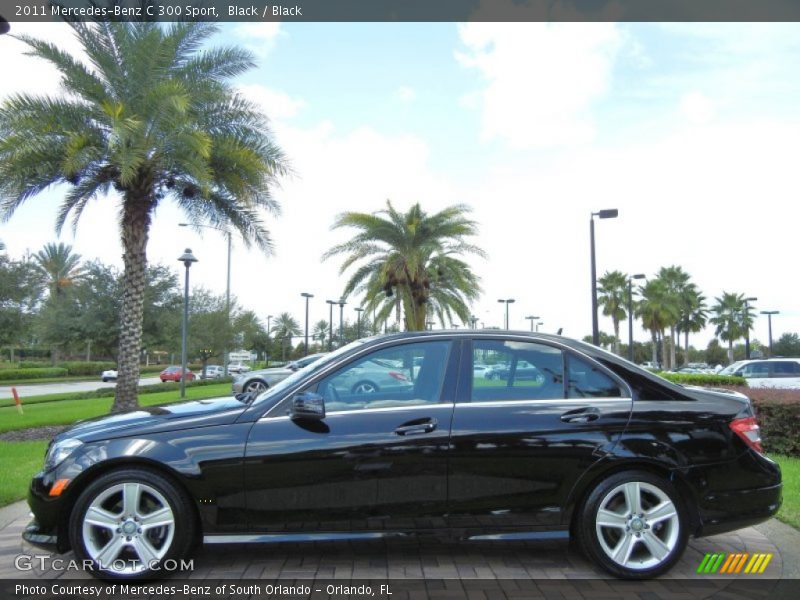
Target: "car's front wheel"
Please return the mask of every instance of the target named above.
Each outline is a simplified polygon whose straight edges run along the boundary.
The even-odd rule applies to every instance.
[[[265,391],[268,387],[266,383],[260,380],[253,380],[247,384],[244,390],[246,392],[253,393],[257,395]]]
[[[586,499],[576,517],[577,541],[582,550],[601,567],[615,576],[627,579],[640,579],[651,578],[667,571],[679,560],[687,544],[688,531],[682,499],[675,488],[667,481],[644,471],[630,471],[612,475],[600,483]]]
[[[69,519],[69,534],[72,547],[80,560],[87,562],[98,577],[106,579],[137,579],[152,578],[168,574],[189,552],[194,535],[193,508],[189,499],[175,484],[157,472],[138,468],[127,468],[106,473],[88,485],[78,498]]]

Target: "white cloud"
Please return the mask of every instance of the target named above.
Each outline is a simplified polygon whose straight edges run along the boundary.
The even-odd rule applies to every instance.
[[[242,43],[259,58],[263,60],[269,55],[276,45],[278,38],[287,35],[281,28],[281,22],[259,22],[257,23],[249,23],[239,24],[235,29],[234,33],[238,40]]]
[[[407,103],[413,102],[417,97],[416,93],[414,89],[408,86],[402,86],[397,89],[396,94],[397,96],[402,102]]]
[[[691,92],[686,94],[681,98],[680,107],[683,114],[691,123],[701,125],[709,122],[714,118],[715,112],[715,107],[713,101],[705,95],[699,92]]]
[[[459,36],[466,49],[456,53],[456,59],[465,67],[477,70],[486,84],[482,91],[483,140],[503,139],[516,149],[538,148],[586,143],[594,139],[595,129],[591,108],[594,102],[603,98],[609,90],[613,65],[621,43],[621,37],[615,25],[607,23],[552,24],[548,23],[471,23],[459,26]]]
[[[288,119],[295,116],[300,110],[306,106],[306,102],[300,98],[294,98],[284,92],[271,89],[259,84],[242,85],[238,88],[246,98],[262,107],[266,115],[273,120],[281,120]]]

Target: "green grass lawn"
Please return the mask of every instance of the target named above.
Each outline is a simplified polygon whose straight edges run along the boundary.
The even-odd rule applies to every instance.
[[[44,459],[44,454],[48,441],[27,441],[25,442],[0,442],[0,506],[4,506],[26,497],[28,486],[33,475],[41,469]]]
[[[771,458],[780,464],[782,472],[783,484],[783,504],[777,516],[782,521],[800,530],[800,458],[780,456],[771,456]]]
[[[0,433],[20,429],[49,425],[65,425],[80,420],[109,413],[113,399],[112,397],[78,400],[65,400],[57,402],[48,402],[23,406],[24,414],[20,416],[14,406],[0,407]],[[230,396],[231,390],[229,382],[216,385],[211,385],[186,388],[186,399],[200,399],[224,396]],[[169,391],[139,395],[139,400],[142,407],[173,402],[180,400],[178,387]]]

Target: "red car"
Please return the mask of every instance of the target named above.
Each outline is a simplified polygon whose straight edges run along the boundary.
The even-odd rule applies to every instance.
[[[169,366],[160,373],[160,378],[162,383],[168,381],[179,382],[181,379],[181,366]],[[186,373],[186,381],[193,381],[197,376],[187,368]]]

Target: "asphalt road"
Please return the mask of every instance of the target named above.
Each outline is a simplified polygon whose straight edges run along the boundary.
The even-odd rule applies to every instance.
[[[31,384],[15,386],[20,397],[57,393],[78,392],[91,391],[101,388],[115,387],[115,382],[104,383],[98,379],[94,381],[87,381],[57,382],[38,384]],[[0,388],[0,399],[12,398],[11,386],[3,385]],[[140,378],[139,385],[145,385],[159,383],[160,379],[157,377]]]

